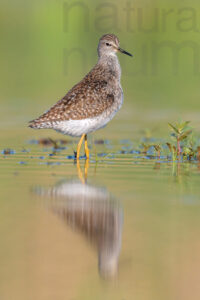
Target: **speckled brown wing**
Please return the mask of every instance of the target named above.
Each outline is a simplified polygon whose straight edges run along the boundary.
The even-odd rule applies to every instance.
[[[89,73],[81,82],[76,85],[59,101],[51,108],[45,113],[38,118],[32,121],[30,125],[32,127],[40,123],[48,123],[67,120],[78,120],[95,117],[99,115],[111,107],[114,102],[114,94],[109,92],[108,85],[107,81],[93,77],[92,78],[92,74]]]

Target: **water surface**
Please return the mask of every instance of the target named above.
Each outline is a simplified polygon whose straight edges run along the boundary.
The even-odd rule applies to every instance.
[[[200,221],[199,217],[200,207],[199,167],[197,162],[173,163],[165,158],[150,158],[138,153],[133,140],[100,140],[93,144],[91,151],[92,155],[88,165],[83,158],[78,167],[73,158],[73,145],[70,140],[61,150],[54,153],[52,147],[24,139],[23,143],[17,141],[17,137],[13,134],[13,153],[5,155],[1,153],[0,158],[1,163],[0,184],[1,195],[0,208],[1,232],[0,236],[1,244],[0,255],[1,259],[0,282],[0,291],[1,299],[81,299],[161,299],[190,299],[199,299],[200,295],[199,283],[200,255]],[[2,149],[6,143],[1,141]]]

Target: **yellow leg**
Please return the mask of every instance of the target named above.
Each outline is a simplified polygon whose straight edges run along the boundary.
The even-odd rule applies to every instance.
[[[80,180],[83,184],[85,183],[85,179],[81,170],[80,165],[80,160],[77,160],[77,166],[78,176]]]
[[[83,140],[85,136],[85,134],[82,135],[77,147],[77,156],[76,157],[78,161],[80,156],[80,151]]]
[[[81,182],[84,184],[87,182],[87,178],[89,165],[89,161],[90,160],[86,159],[84,169],[84,177],[80,166],[80,160],[77,160],[77,166],[78,176]]]
[[[85,183],[87,180],[87,178],[89,166],[89,159],[86,159],[85,164],[84,173]]]
[[[87,135],[85,135],[85,150],[86,158],[89,159],[89,150],[87,140]]]

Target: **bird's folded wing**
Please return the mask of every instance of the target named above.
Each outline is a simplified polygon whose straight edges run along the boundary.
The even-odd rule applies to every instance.
[[[73,87],[65,96],[46,112],[38,118],[31,122],[54,122],[68,120],[79,120],[88,118],[92,118],[102,114],[105,111],[111,107],[114,101],[114,94],[108,91],[107,86],[107,82],[104,80],[95,80],[91,81],[86,76],[83,80]]]

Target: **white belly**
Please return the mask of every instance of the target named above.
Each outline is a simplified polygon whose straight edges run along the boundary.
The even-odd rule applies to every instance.
[[[94,118],[83,119],[81,120],[74,120],[62,121],[53,126],[53,127],[55,130],[64,134],[76,137],[82,136],[80,135],[84,134],[88,134],[101,128],[105,126],[114,116],[114,115],[104,118],[103,114],[99,116]]]
[[[123,101],[123,97],[122,97],[120,105],[114,110],[110,113],[106,112],[94,118],[90,118],[79,120],[73,120],[61,121],[55,124],[54,124],[52,128],[61,133],[72,136],[77,137],[81,136],[83,134],[88,134],[92,132],[102,128],[106,126],[109,121],[114,117],[117,112],[121,107]]]

